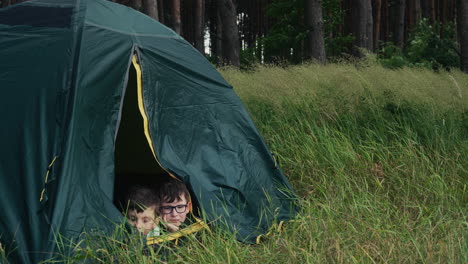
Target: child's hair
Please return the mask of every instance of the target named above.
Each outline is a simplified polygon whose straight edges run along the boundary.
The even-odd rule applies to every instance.
[[[172,203],[172,202],[180,200],[180,196],[183,194],[188,202],[190,201],[190,195],[188,190],[186,186],[182,181],[175,179],[171,179],[169,180],[164,182],[160,187],[158,191],[159,199],[162,202]]]
[[[125,199],[126,203],[125,205],[127,210],[135,210],[139,213],[144,211],[148,207],[154,206],[159,207],[159,197],[154,189],[150,187],[141,185],[133,185],[129,190]]]

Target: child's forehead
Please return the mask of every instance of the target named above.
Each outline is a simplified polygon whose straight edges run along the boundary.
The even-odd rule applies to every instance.
[[[128,210],[128,214],[131,215],[137,215],[142,214],[155,213],[156,211],[156,207],[154,204],[153,206],[145,207],[140,209],[140,210],[133,208]]]
[[[164,197],[161,201],[163,203],[174,203],[183,202],[187,202],[187,198],[185,194],[183,193],[179,193],[179,194],[176,198],[175,200],[171,201],[169,200],[171,200],[169,196]]]

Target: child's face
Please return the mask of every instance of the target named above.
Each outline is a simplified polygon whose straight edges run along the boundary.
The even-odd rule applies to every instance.
[[[161,202],[160,209],[160,214],[163,221],[170,223],[178,227],[185,221],[191,205],[187,200],[183,194],[179,196],[179,199],[171,203],[165,202],[166,201]]]
[[[127,216],[131,225],[137,228],[139,232],[146,236],[151,230],[155,228],[158,222],[158,219],[154,216],[156,216],[155,212],[156,206],[152,206],[145,209],[145,210],[141,212],[137,212],[137,210],[129,210],[129,211]]]

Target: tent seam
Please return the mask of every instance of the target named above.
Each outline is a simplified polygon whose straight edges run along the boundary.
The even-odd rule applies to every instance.
[[[33,6],[50,7],[54,7],[59,6],[59,8],[73,8],[76,6],[73,4],[64,4],[59,2],[52,4],[48,3],[34,2],[25,2],[20,4],[27,6]],[[14,6],[13,4],[12,6]]]
[[[91,26],[93,26],[99,28],[104,29],[122,34],[132,36],[140,36],[157,37],[171,39],[181,39],[181,37],[176,35],[172,36],[169,36],[157,34],[153,34],[135,33],[131,33],[123,31],[108,27],[97,24],[91,22],[85,21],[84,24]]]

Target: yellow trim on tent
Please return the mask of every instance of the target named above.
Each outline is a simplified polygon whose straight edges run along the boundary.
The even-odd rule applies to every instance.
[[[47,184],[50,171],[53,165],[57,158],[57,157],[56,155],[48,166],[46,174],[44,183]],[[46,189],[44,185],[43,191],[42,189],[39,201],[42,202],[44,194]]]
[[[152,140],[150,135],[149,124],[148,118],[144,107],[143,93],[142,82],[142,73],[140,65],[135,54],[132,58],[132,63],[135,69],[137,77],[137,89],[138,105],[140,113],[143,119],[144,125],[144,133],[153,155],[158,165],[172,177],[178,180],[180,180],[165,169],[161,164],[157,157],[154,149]]]
[[[271,227],[269,232],[265,234],[260,235],[256,237],[256,244],[260,244],[262,240],[262,238],[265,238],[271,235],[273,231],[280,233],[283,227],[284,221],[280,221],[277,226],[275,225],[274,225]]]
[[[147,116],[145,111],[144,106],[142,91],[142,75],[141,68],[138,62],[137,61],[135,54],[132,59],[132,63],[136,71],[137,77],[137,86],[138,102],[138,106],[143,119],[144,125],[144,132],[154,157],[157,160],[154,148],[153,147],[152,140],[149,133],[149,124]]]
[[[284,221],[280,221],[280,223],[278,225],[277,232],[280,232],[281,231],[283,227]]]
[[[204,229],[209,229],[208,225],[203,221],[197,218],[195,218],[196,222],[176,232],[160,236],[155,237],[151,237],[147,239],[147,245],[159,244],[164,242],[171,241],[175,240],[176,245],[177,243],[179,238],[183,237],[192,233],[194,233]]]
[[[263,236],[264,235],[260,235],[258,236],[257,236],[256,240],[256,244],[260,244],[261,240],[261,239]]]

